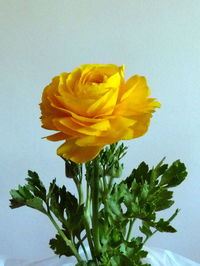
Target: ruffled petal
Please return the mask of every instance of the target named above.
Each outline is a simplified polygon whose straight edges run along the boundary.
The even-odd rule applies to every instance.
[[[145,77],[144,77],[136,75],[132,77],[126,82],[126,83],[124,87],[124,92],[115,108],[114,113],[116,115],[130,116],[139,115],[143,113],[155,112],[155,108],[161,107],[160,106],[160,104],[152,98],[148,98],[149,94],[150,94],[150,90],[147,84]]]
[[[63,144],[57,149],[57,154],[62,157],[66,159],[68,159],[76,163],[81,163],[86,162],[95,158],[99,153],[103,147],[104,146],[95,146],[89,147],[91,146],[81,147],[77,145],[76,146],[75,140],[71,140],[67,141]]]
[[[84,162],[95,157],[104,146],[122,140],[136,138],[144,135],[148,128],[152,114],[160,104],[154,99],[149,97],[150,91],[145,78],[137,75],[133,76],[126,83],[124,80],[124,66],[120,67],[111,64],[106,65],[92,64],[80,66],[70,73],[61,73],[60,76],[53,78],[51,83],[44,89],[40,106],[42,115],[41,117],[42,123],[42,127],[51,130],[58,132],[45,138],[52,141],[67,140],[64,144],[59,147],[58,154],[76,162]]]
[[[144,114],[140,116],[136,117],[135,118],[137,122],[133,125],[132,129],[134,133],[134,138],[137,138],[143,136],[147,131],[150,123],[150,119],[152,116],[152,114],[150,113],[146,114]]]
[[[59,133],[56,133],[46,137],[45,138],[51,141],[55,141],[66,140],[69,136],[61,132],[57,132]]]
[[[111,88],[108,92],[97,100],[91,105],[89,107],[87,110],[87,112],[88,116],[97,117],[109,115],[111,115],[115,106],[117,100],[118,92],[118,88]]]
[[[110,120],[110,130],[106,132],[106,136],[84,136],[80,138],[77,138],[76,143],[76,144],[80,146],[85,146],[90,145],[92,146],[101,145],[105,146],[105,145],[114,143],[119,141],[123,139],[129,139],[134,137],[134,133],[132,128],[136,122],[135,120],[124,117],[117,117],[117,118]]]

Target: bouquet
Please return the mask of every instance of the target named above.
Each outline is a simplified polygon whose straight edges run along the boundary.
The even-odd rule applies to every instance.
[[[131,265],[135,266],[146,265],[143,260],[147,255],[144,246],[148,240],[157,232],[168,232],[173,233],[177,230],[170,224],[180,210],[175,210],[168,219],[158,218],[158,213],[171,207],[174,202],[172,188],[179,185],[185,178],[187,174],[185,165],[178,160],[170,165],[166,164],[163,158],[156,166],[151,168],[144,162],[134,169],[127,178],[120,179],[124,167],[122,160],[127,152],[127,148],[122,141],[137,138],[144,135],[147,131],[153,111],[161,105],[155,99],[149,97],[150,91],[145,78],[136,74],[126,81],[124,77],[124,66],[92,64],[87,64],[77,68],[70,73],[63,73],[53,78],[51,83],[45,87],[42,95],[41,114],[42,127],[56,132],[45,138],[51,141],[65,141],[57,150],[57,154],[63,159],[65,166],[65,173],[67,178],[73,179],[77,189],[77,197],[71,192],[67,190],[65,185],[59,187],[56,183],[56,179],[52,180],[48,188],[44,186],[38,174],[32,171],[28,171],[27,183],[11,191],[11,208],[26,206],[36,209],[46,215],[57,230],[57,234],[50,241],[50,246],[58,256],[73,256],[77,259],[76,266],[94,265],[107,266]],[[132,234],[133,228],[138,229],[139,235]]]

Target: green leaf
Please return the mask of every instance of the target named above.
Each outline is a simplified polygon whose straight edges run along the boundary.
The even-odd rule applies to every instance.
[[[28,184],[24,186],[19,185],[17,190],[11,189],[10,194],[12,198],[10,201],[11,205],[9,206],[12,208],[17,208],[23,206],[27,206],[35,209],[41,212],[46,214],[46,210],[43,206],[43,200],[45,203],[44,199],[46,199],[46,190],[43,185],[39,178],[38,174],[36,172],[28,171],[28,176],[30,176],[26,179],[28,182]]]
[[[17,208],[21,207],[25,205],[26,205],[26,201],[21,195],[18,191],[13,189],[13,190],[10,191],[10,195],[12,196],[12,199],[10,199],[10,208],[14,209]]]
[[[117,178],[121,176],[123,168],[123,164],[119,161],[125,156],[127,148],[123,143],[119,145],[117,142],[106,147],[100,152],[99,159],[100,164],[99,166],[100,176],[109,176],[112,178]]]
[[[71,230],[73,234],[79,237],[84,228],[84,205],[80,205],[70,216],[67,220],[66,222],[67,226]]]
[[[77,211],[78,207],[78,202],[75,196],[73,195],[69,192],[67,192],[66,195],[66,211],[68,216],[73,216],[75,211]]]
[[[127,257],[122,254],[118,254],[120,255],[116,255],[110,258],[110,265],[113,266],[125,265],[129,266],[127,265],[132,265],[131,260]]]
[[[50,240],[49,244],[51,249],[55,251],[54,252],[55,254],[60,256],[64,255],[70,257],[68,256],[73,256],[73,252],[71,251],[70,247],[66,245],[66,243],[60,235],[56,234],[56,237]]]
[[[153,166],[152,170],[150,180],[151,178],[151,183],[152,185],[156,184],[156,185],[158,184],[157,179],[165,172],[168,167],[168,165],[167,164],[163,164],[163,163],[165,159],[165,156],[158,164],[155,168]]]
[[[71,194],[72,193],[66,191],[66,187],[62,186],[61,188],[56,185],[55,180],[53,180],[53,181],[50,185],[48,196],[49,202],[49,207],[50,209],[54,214],[61,222],[64,228],[69,229],[70,229],[73,235],[79,236],[82,231],[84,227],[83,222],[84,217],[83,212],[83,205],[79,206],[78,202],[75,196]],[[76,218],[79,217],[78,219]]]
[[[44,186],[37,173],[29,170],[28,173],[28,178],[25,179],[28,181],[28,182],[29,187],[28,185],[29,190],[33,192],[35,196],[40,198],[44,200],[45,202],[46,198],[46,190]]]
[[[12,189],[10,192],[10,194],[14,200],[15,199],[17,201],[22,201],[23,203],[24,199],[24,198],[19,191],[20,190],[16,190]]]
[[[148,226],[148,222],[147,224],[144,220],[142,223],[142,226],[139,227],[140,231],[144,234],[149,238],[151,235],[152,237],[153,232],[151,230],[149,224]]]
[[[175,233],[176,231],[176,229],[171,226],[168,221],[164,221],[164,219],[160,219],[156,224],[155,227],[158,231],[163,232]]]
[[[170,187],[174,187],[178,185],[183,182],[187,175],[186,167],[185,167],[184,163],[181,163],[180,160],[176,160],[163,174],[161,180],[159,184],[161,186]]]
[[[35,197],[31,199],[29,199],[26,201],[26,205],[32,208],[36,209],[45,214],[47,213],[44,207],[43,208],[43,203],[42,199],[38,198],[39,197]]]
[[[123,197],[126,195],[127,191],[127,187],[125,184],[121,183],[122,184],[115,184],[115,185],[111,193],[112,194],[107,195],[107,198],[105,199],[106,203],[106,210],[105,210],[109,215],[111,224],[112,223],[116,223],[123,222],[124,218],[123,217],[123,212],[121,204],[123,200]]]
[[[152,201],[153,201],[155,205],[155,209],[156,211],[160,211],[166,209],[170,207],[174,204],[174,201],[172,200],[173,192],[166,189],[167,188],[159,187],[152,195]]]
[[[23,198],[28,199],[33,197],[32,193],[28,190],[26,186],[23,187],[19,185],[18,188],[19,193],[20,193]]]

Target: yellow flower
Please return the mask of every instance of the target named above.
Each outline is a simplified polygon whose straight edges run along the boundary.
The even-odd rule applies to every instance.
[[[42,97],[41,112],[42,127],[49,130],[54,130],[58,132],[47,137],[48,140],[55,141],[66,140],[57,150],[57,154],[65,158],[78,163],[86,162],[96,157],[102,148],[106,145],[122,140],[126,140],[136,138],[144,135],[148,128],[151,116],[156,107],[160,107],[160,104],[154,99],[149,97],[150,92],[145,77],[136,75],[132,77],[125,82],[124,77],[124,66],[120,67],[112,64],[105,65],[95,64],[87,64],[77,68],[70,73],[63,73],[53,78],[51,83],[45,87]]]

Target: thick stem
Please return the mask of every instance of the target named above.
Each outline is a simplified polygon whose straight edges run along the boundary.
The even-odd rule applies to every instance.
[[[91,253],[93,260],[95,260],[95,255],[94,246],[91,234],[90,226],[91,214],[90,216],[91,202],[91,197],[90,188],[88,184],[87,184],[86,201],[86,206],[84,212],[84,220],[86,232],[87,238]]]
[[[97,258],[101,249],[99,237],[99,223],[98,218],[99,200],[99,169],[98,160],[96,157],[94,160],[94,172],[92,190],[93,194],[92,195],[92,209],[93,213],[92,222],[93,230],[93,234],[95,249]]]
[[[83,204],[84,202],[83,192],[82,188],[82,184],[79,182],[75,185],[77,185],[77,187],[79,198],[79,206]]]
[[[94,261],[95,259],[96,261],[95,252],[92,236],[91,235],[90,224],[88,220],[87,214],[84,218],[86,232],[87,238],[91,253],[91,255]]]
[[[79,205],[82,205],[84,202],[84,198],[82,186],[82,180],[83,176],[82,169],[82,165],[79,165],[79,179],[77,181],[77,186],[79,197]]]

